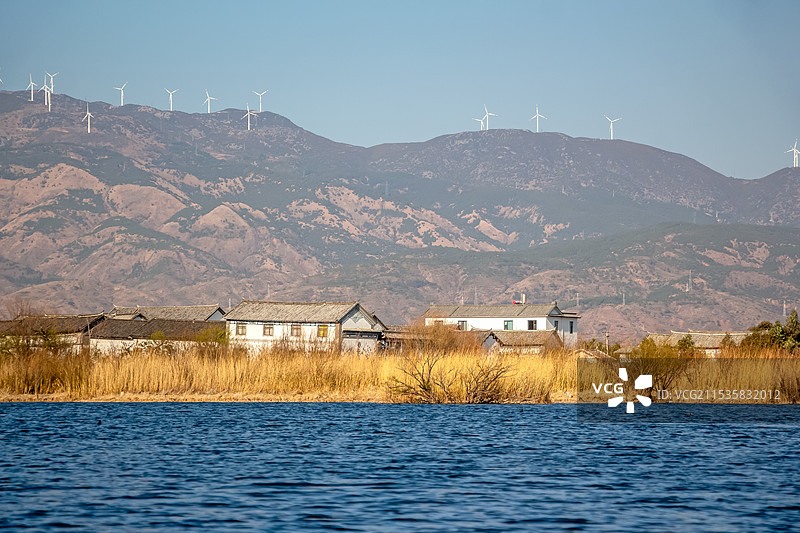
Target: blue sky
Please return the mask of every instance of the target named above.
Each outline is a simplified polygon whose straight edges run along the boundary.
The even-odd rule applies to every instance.
[[[333,140],[366,146],[389,142],[414,142],[478,127],[484,104],[499,117],[491,118],[491,128],[535,128],[535,105],[545,117],[540,128],[577,137],[608,138],[608,121],[602,116],[623,117],[614,127],[615,137],[685,154],[728,176],[759,178],[791,164],[791,154],[784,153],[800,135],[800,74],[796,28],[800,18],[800,1],[706,1],[426,1],[380,2],[374,1],[212,2],[208,1],[72,2],[71,1],[0,2],[0,90],[24,90],[30,72],[39,84],[45,71],[61,73],[55,78],[55,91],[91,101],[119,102],[119,92],[113,89],[126,81],[125,102],[169,108],[165,88],[179,89],[174,98],[177,111],[204,112],[205,88],[216,98],[213,109],[257,107],[259,98],[251,92],[268,90],[263,108],[285,116],[302,127]]]

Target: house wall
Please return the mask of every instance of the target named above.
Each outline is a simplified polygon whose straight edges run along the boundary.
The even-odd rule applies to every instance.
[[[184,351],[196,347],[197,343],[193,341],[154,341],[150,339],[102,339],[92,338],[90,342],[91,350],[98,352],[103,355],[119,355],[128,353],[134,350],[140,349],[144,350],[155,346],[168,347],[173,350],[178,351]]]
[[[291,329],[292,323],[271,323],[273,327],[273,336],[263,336],[264,324],[271,324],[267,322],[228,321],[227,326],[229,337],[231,342],[245,345],[249,349],[259,350],[263,348],[269,348],[278,344],[287,344],[292,347],[315,346],[326,349],[339,342],[337,323],[321,324],[328,326],[327,337],[318,337],[318,323],[309,324],[305,323],[300,324],[300,336],[291,336]],[[245,324],[246,330],[245,335],[237,335],[237,324]]]
[[[537,320],[537,330],[551,330],[555,329],[566,347],[571,347],[576,345],[578,341],[578,319],[569,317],[531,316],[529,317],[502,318],[492,317],[450,318],[434,318],[426,317],[425,322],[427,326],[434,325],[438,322],[448,325],[458,325],[458,321],[466,321],[468,330],[476,329],[481,330],[505,330],[505,320],[512,320],[513,330],[528,330],[528,320]],[[574,324],[570,334],[570,322]],[[555,327],[558,321],[558,328]]]

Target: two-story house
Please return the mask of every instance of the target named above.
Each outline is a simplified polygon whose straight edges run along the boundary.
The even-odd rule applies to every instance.
[[[431,305],[423,315],[426,325],[444,324],[457,325],[460,330],[476,330],[534,331],[543,330],[554,330],[559,336],[566,347],[576,346],[578,339],[578,321],[581,315],[561,311],[555,301],[550,304],[508,304],[486,305]]]
[[[367,311],[357,302],[319,302],[315,303],[273,302],[244,300],[224,316],[231,342],[243,345],[252,350],[284,345],[288,347],[306,349],[337,349],[367,353],[375,351],[378,347],[385,326],[375,315]]]

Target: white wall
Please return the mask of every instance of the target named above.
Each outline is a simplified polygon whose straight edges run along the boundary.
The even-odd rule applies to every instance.
[[[528,320],[537,320],[537,330],[549,330],[556,329],[555,321],[558,321],[557,333],[566,347],[572,347],[576,345],[578,340],[578,319],[568,317],[536,317],[532,316],[523,318],[518,317],[512,318],[483,317],[461,318],[426,318],[425,325],[433,325],[439,322],[448,325],[457,325],[459,321],[465,320],[467,324],[467,330],[477,329],[482,330],[504,330],[505,320],[512,320],[514,331],[528,331]],[[573,322],[573,333],[570,335],[570,322]]]
[[[318,324],[300,324],[300,336],[296,337],[291,336],[291,323],[272,323],[273,329],[273,336],[263,336],[264,323],[228,321],[228,328],[229,338],[233,343],[244,344],[254,349],[268,348],[276,344],[288,343],[289,345],[306,346],[318,346],[323,349],[327,348],[338,341],[336,334],[336,323],[328,323],[328,332],[327,337],[318,337]],[[237,324],[245,323],[246,329],[246,335],[236,335]]]

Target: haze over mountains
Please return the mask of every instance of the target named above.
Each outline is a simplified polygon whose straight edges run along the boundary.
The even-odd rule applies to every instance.
[[[727,178],[687,157],[632,142],[591,139],[522,130],[473,131],[438,137],[427,142],[359,147],[324,139],[271,112],[260,113],[249,132],[243,110],[226,110],[210,114],[171,112],[131,104],[120,107],[91,102],[92,134],[81,121],[87,103],[56,94],[52,113],[23,91],[0,93],[0,296],[30,298],[57,312],[94,311],[117,305],[236,303],[241,299],[358,299],[389,323],[411,321],[431,302],[507,302],[526,291],[529,301],[559,301],[563,307],[584,313],[583,332],[598,336],[608,329],[619,337],[639,337],[646,331],[688,328],[737,329],[780,318],[784,299],[793,307],[800,301],[800,209],[800,170],[788,167],[756,181]]]

